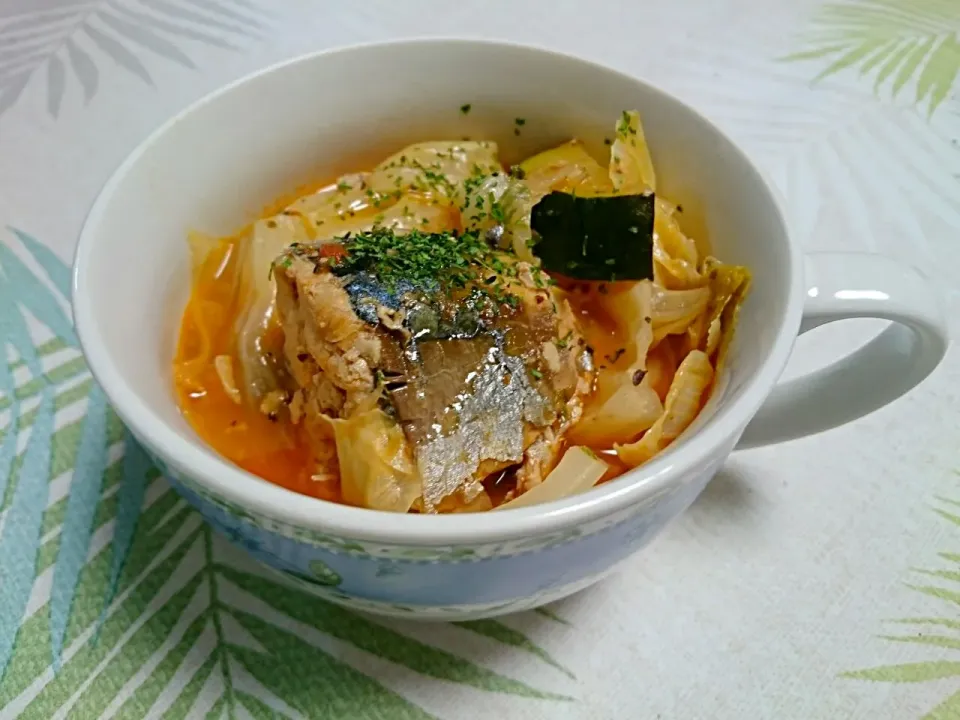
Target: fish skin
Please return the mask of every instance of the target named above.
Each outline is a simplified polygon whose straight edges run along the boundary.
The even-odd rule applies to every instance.
[[[329,283],[341,293],[343,307],[379,348],[369,368],[375,378],[366,394],[377,397],[381,408],[401,425],[416,460],[422,484],[422,510],[434,513],[444,500],[498,471],[526,462],[525,452],[545,438],[552,454],[561,447],[553,441],[568,417],[564,406],[580,395],[579,384],[568,386],[545,368],[542,345],[558,341],[563,322],[559,298],[546,288],[517,287],[522,300],[517,307],[496,307],[481,290],[465,288],[450,295],[432,283],[418,287],[402,281],[388,288],[368,271],[340,276],[327,265],[303,259],[311,265],[302,275],[301,297],[308,295],[307,284]],[[324,328],[335,319],[318,305],[311,321]],[[530,460],[543,472],[553,465],[551,457]],[[319,379],[315,377],[306,384],[297,379],[304,393],[313,393]],[[576,343],[564,341],[565,355],[574,358]],[[300,362],[302,348],[291,348],[285,355]],[[367,406],[361,400],[344,405],[341,416],[351,407]],[[346,360],[352,351],[348,343],[340,349]]]

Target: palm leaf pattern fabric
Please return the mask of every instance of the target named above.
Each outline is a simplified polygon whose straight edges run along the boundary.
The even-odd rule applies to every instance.
[[[904,96],[929,118],[953,97],[960,72],[960,4],[946,0],[846,0],[826,3],[815,12],[806,38],[807,48],[785,58],[791,62],[817,62],[821,67],[814,82],[845,73],[870,81],[874,92],[895,99]],[[960,619],[953,613],[960,605],[960,553],[941,552],[945,567],[915,570],[916,579],[907,586],[948,612],[891,621],[891,633],[882,636],[883,640],[954,654],[960,650]],[[904,173],[889,167],[879,171],[877,177],[898,177],[897,194],[914,193],[908,202],[926,204],[939,195],[931,214],[941,215],[948,224],[955,227],[960,215],[956,200],[957,164],[955,153],[919,146],[905,138],[885,133],[890,147],[911,155],[911,162],[903,165]],[[939,655],[931,660],[879,666],[842,673],[845,679],[900,684],[925,683],[960,677],[960,662]],[[923,715],[923,720],[944,720],[960,717],[960,691],[955,691]],[[960,502],[940,496],[935,512],[945,521],[960,527]],[[876,185],[876,180],[841,176],[836,192],[852,197],[855,187]],[[909,220],[913,214],[893,194],[876,187],[876,197],[888,196],[896,218]],[[909,251],[915,253],[926,234],[920,227],[903,227],[899,236],[913,238]],[[863,124],[857,138],[849,138],[842,144],[849,150],[868,142],[874,134],[865,130],[877,122]],[[845,166],[870,169],[870,159],[883,156],[878,147]],[[923,134],[918,127],[910,133],[917,138]],[[943,146],[956,150],[956,141]],[[921,177],[913,174],[926,167]]]
[[[952,0],[847,0],[825,4],[816,14],[808,38],[809,48],[789,56],[790,60],[813,60],[825,65],[815,79],[819,80],[844,71],[856,72],[863,77],[871,78],[875,92],[887,91],[895,98],[913,86],[913,102],[931,114],[939,108],[954,89],[960,69],[960,5]]]
[[[960,561],[960,553],[954,550],[938,553],[943,565],[936,568],[919,568],[914,571],[914,578],[907,587],[930,600],[932,612],[927,616],[898,619],[891,622],[891,632],[881,637],[890,642],[921,646],[935,652],[947,651],[953,657],[960,651]],[[922,683],[960,677],[960,661],[943,659],[939,656],[931,660],[861,669],[844,673],[845,678],[888,683]],[[960,691],[955,691],[923,716],[923,720],[944,720],[960,717]],[[960,531],[960,501],[945,497],[938,497],[935,512],[942,520]]]
[[[68,312],[68,269],[53,253],[27,233],[14,229],[0,246],[0,331],[4,353],[0,368],[0,579],[0,717],[272,717],[429,718],[433,714],[368,674],[371,666],[391,666],[422,681],[457,684],[472,694],[496,694],[551,703],[570,701],[571,674],[522,631],[498,621],[475,621],[446,626],[441,634],[461,638],[456,644],[429,642],[430,632],[413,632],[401,623],[378,622],[326,602],[253,561],[211,530],[193,509],[173,491],[119,422],[79,356]],[[532,659],[553,676],[552,688],[539,688],[497,672],[457,651],[470,636]],[[545,624],[559,622],[532,613]]]
[[[191,43],[234,51],[238,49],[237,41],[258,36],[266,28],[263,9],[247,0],[218,0],[214,3],[186,0],[140,0],[134,3],[115,0],[8,0],[0,9],[0,115],[15,105],[30,82],[44,83],[47,110],[52,117],[58,115],[70,85],[77,84],[84,102],[91,102],[101,85],[101,65],[106,62],[150,85],[154,84],[147,56],[191,69],[196,67],[189,50]]]

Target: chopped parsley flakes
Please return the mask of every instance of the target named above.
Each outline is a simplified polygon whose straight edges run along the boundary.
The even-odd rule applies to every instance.
[[[395,289],[403,282],[415,285],[428,285],[439,282],[441,288],[449,292],[469,286],[482,287],[483,293],[498,303],[516,308],[521,300],[507,289],[517,275],[516,268],[473,231],[459,234],[453,232],[431,233],[413,230],[401,235],[385,228],[375,228],[370,231],[344,237],[341,241],[345,252],[329,260],[330,269],[339,276],[357,272],[367,272],[376,277],[386,288]]]

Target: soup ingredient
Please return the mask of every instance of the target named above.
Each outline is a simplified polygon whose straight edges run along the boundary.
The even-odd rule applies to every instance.
[[[322,415],[316,416],[330,425],[335,439],[339,464],[341,491],[344,502],[357,506],[386,511],[407,512],[421,493],[419,478],[410,447],[400,427],[378,408],[352,414],[346,419],[327,418]]]
[[[530,225],[538,237],[534,252],[547,272],[555,272],[574,279],[597,281],[640,280],[653,278],[653,236],[655,199],[653,195],[623,195],[607,197],[584,197],[555,191],[548,194],[533,207]]]
[[[613,186],[607,170],[590,155],[581,142],[575,140],[538,154],[522,162],[519,166],[525,184],[528,188],[534,203],[552,191],[570,192],[581,196],[608,195],[613,194]]]
[[[516,480],[524,489],[538,485],[562,449],[561,435],[579,415],[582,399],[590,390],[589,374],[578,361],[582,352],[572,314],[531,265],[500,254],[472,233],[430,235],[379,230],[338,240],[343,252],[328,253],[329,243],[292,246],[274,266],[280,324],[285,334],[284,353],[296,386],[291,397],[316,441],[322,441],[326,415],[350,421],[359,412],[377,412],[379,433],[391,437],[373,442],[374,435],[337,433],[337,455],[369,455],[390,447],[391,459],[408,452],[417,466],[420,509],[433,513],[451,496],[464,506],[473,502],[482,488],[479,482],[494,472],[523,463]],[[396,465],[390,458],[374,463],[375,473],[354,465],[351,480],[361,486],[353,497],[407,499],[406,485],[383,468]]]
[[[664,404],[664,412],[647,432],[638,441],[628,444],[615,446],[618,457],[630,467],[635,467],[650,459],[680,435],[693,421],[701,410],[703,397],[713,382],[715,373],[707,355],[699,350],[693,350],[685,357],[676,371]]]
[[[415,192],[444,198],[459,205],[464,204],[466,193],[465,182],[472,177],[484,176],[503,171],[497,159],[497,147],[495,143],[483,141],[478,142],[464,141],[460,142],[436,141],[411,145],[389,157],[377,167],[367,180],[367,189],[388,198],[392,195],[396,198],[397,193]]]
[[[236,384],[231,356],[227,355],[217,355],[214,360],[214,367],[221,381],[224,391],[232,401],[238,404],[242,403],[242,397],[239,389]]]
[[[705,315],[708,329],[705,341],[705,350],[710,357],[716,355],[714,364],[715,370],[719,373],[723,365],[727,348],[732,337],[740,307],[749,289],[751,280],[749,272],[745,267],[725,264],[711,257],[704,260],[704,271],[709,279],[710,298]]]
[[[526,184],[506,173],[497,172],[487,176],[477,175],[465,182],[465,200],[462,209],[463,224],[466,229],[478,232],[492,241],[493,245],[503,250],[511,250],[519,259],[530,262],[534,259],[530,249],[531,230],[530,225],[530,213],[532,205],[532,197]]]
[[[651,300],[651,313],[653,333],[653,344],[672,334],[682,334],[697,323],[706,310],[711,296],[709,288],[702,287],[685,290],[666,290],[654,284]]]
[[[391,293],[397,292],[404,284],[414,287],[436,289],[441,282],[452,288],[465,287],[468,282],[474,281],[485,271],[494,272],[504,264],[494,250],[475,233],[423,233],[417,230],[401,233],[387,228],[377,228],[372,231],[344,237],[338,244],[343,250],[333,262],[324,266],[341,277],[360,272],[373,277]],[[328,257],[326,246],[320,248],[321,256]]]
[[[501,505],[500,509],[525,507],[568,497],[585,491],[594,486],[609,470],[609,466],[587,447],[572,447],[566,452],[561,460],[546,479],[540,484],[523,494]]]
[[[458,206],[466,200],[465,181],[474,176],[485,176],[501,170],[496,158],[497,145],[489,142],[454,142],[441,141],[413,144],[388,158],[370,172],[344,175],[334,183],[298,199],[278,214],[258,221],[244,233],[239,244],[237,292],[239,296],[236,345],[246,399],[258,406],[272,392],[280,390],[284,386],[283,372],[270,348],[264,347],[263,340],[274,323],[275,288],[270,271],[274,260],[293,244],[321,240],[383,228],[407,232],[415,229],[425,232],[448,230],[459,223]]]
[[[236,346],[246,390],[246,398],[257,406],[269,394],[281,386],[276,358],[264,345],[264,339],[272,320],[275,291],[268,272],[273,259],[292,243],[305,241],[309,238],[299,219],[294,216],[280,216],[270,219],[257,221],[239,245],[237,290],[241,301],[241,309],[236,319]]]
[[[654,340],[654,312],[653,295],[655,287],[651,281],[641,281],[633,284],[625,291],[604,296],[602,304],[607,312],[614,317],[620,317],[628,336],[633,342],[628,351],[630,363],[628,374],[633,378],[636,372],[645,370],[648,351]]]
[[[570,442],[597,447],[602,447],[611,443],[629,443],[653,426],[663,414],[663,407],[660,398],[652,385],[653,376],[642,378],[639,384],[634,383],[635,372],[626,371],[615,375],[600,387],[585,410],[580,422],[569,431],[568,438]]]
[[[616,126],[616,136],[611,148],[610,167],[609,171],[615,194],[634,194],[653,193],[656,189],[656,177],[639,114],[635,111],[624,111]]]

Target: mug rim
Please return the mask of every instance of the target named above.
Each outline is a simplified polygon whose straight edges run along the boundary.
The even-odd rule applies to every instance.
[[[466,37],[426,37],[358,43],[310,52],[259,69],[207,93],[162,123],[131,151],[109,177],[92,204],[80,232],[72,270],[72,308],[78,341],[93,377],[101,386],[115,411],[137,440],[165,463],[217,496],[281,524],[375,542],[403,545],[471,545],[545,534],[595,521],[660,493],[704,463],[713,451],[740,433],[762,404],[785,367],[799,331],[803,300],[802,252],[789,235],[779,194],[738,143],[701,113],[664,90],[640,78],[584,58],[531,44]],[[238,467],[208,447],[192,446],[161,418],[124,382],[98,329],[97,312],[86,290],[91,251],[111,197],[146,151],[184,118],[245,84],[296,65],[320,62],[327,56],[365,52],[375,49],[414,46],[450,47],[479,46],[545,55],[586,66],[593,72],[612,74],[692,114],[720,135],[767,192],[764,201],[775,211],[787,249],[789,284],[786,307],[770,353],[761,360],[760,369],[746,381],[742,390],[694,433],[664,450],[648,463],[581,494],[538,505],[499,512],[423,515],[370,510],[313,498],[276,485]]]

